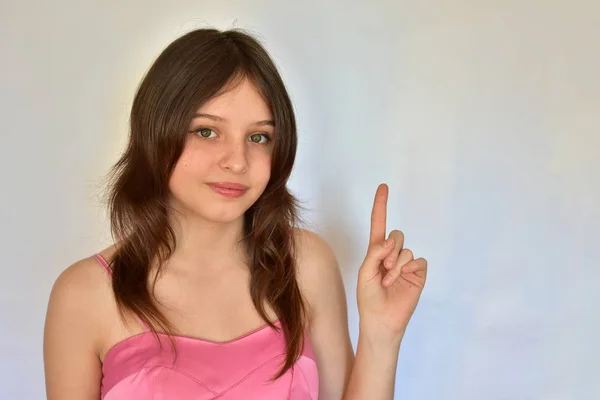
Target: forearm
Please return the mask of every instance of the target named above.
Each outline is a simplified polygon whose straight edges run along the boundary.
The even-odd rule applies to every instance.
[[[396,373],[400,345],[402,338],[389,338],[383,339],[379,337],[375,337],[362,330],[360,331],[356,355],[348,386],[344,395],[343,400],[391,400],[394,396],[395,377]]]

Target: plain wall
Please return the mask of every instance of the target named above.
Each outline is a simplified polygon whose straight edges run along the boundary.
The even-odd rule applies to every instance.
[[[600,318],[599,307],[600,173],[600,3],[596,1],[299,1],[103,1],[0,1],[0,240],[2,257],[0,287],[0,399],[43,399],[42,333],[48,296],[54,280],[65,267],[110,243],[102,198],[102,178],[124,147],[128,113],[138,80],[161,50],[172,40],[197,26],[243,27],[259,35],[279,66],[296,106],[300,139],[297,162],[290,187],[306,204],[310,223],[335,247],[347,289],[352,340],[357,341],[356,277],[366,249],[372,200],[377,183],[386,182],[390,187],[388,228],[404,230],[409,248],[430,261],[429,281],[404,340],[398,368],[396,391],[397,399],[582,400],[600,398]]]

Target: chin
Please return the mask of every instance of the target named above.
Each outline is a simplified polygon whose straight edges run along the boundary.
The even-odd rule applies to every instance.
[[[209,188],[207,190],[199,193],[195,193],[195,196],[182,196],[175,200],[176,207],[189,217],[202,219],[208,222],[223,224],[232,223],[243,217],[246,212],[258,199],[261,193],[254,188],[248,191],[241,196],[232,198],[216,193]]]
[[[207,221],[214,223],[223,224],[227,224],[232,223],[237,221],[244,216],[244,212],[241,213],[237,212],[230,212],[222,213],[206,212],[200,213],[197,214]]]
[[[244,201],[240,198],[235,201],[214,201],[206,202],[193,210],[193,213],[208,221],[218,223],[232,223],[243,217],[246,212],[252,205],[248,200]]]

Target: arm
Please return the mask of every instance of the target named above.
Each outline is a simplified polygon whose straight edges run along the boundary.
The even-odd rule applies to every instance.
[[[357,348],[356,357],[349,384],[343,400],[360,400],[364,399],[377,400],[393,399],[394,393],[396,371],[401,338],[383,341],[372,338],[361,328]]]
[[[379,333],[369,331],[369,324],[361,323],[356,358],[352,349],[348,329],[347,303],[342,279],[336,258],[330,246],[317,234],[307,231],[300,231],[300,248],[299,279],[303,293],[309,304],[309,329],[311,344],[317,361],[319,373],[319,400],[376,400],[393,398],[396,369],[401,338],[377,335]]]
[[[326,243],[315,234],[305,234],[299,264],[299,275],[303,292],[308,301],[311,314],[310,325],[311,339],[318,362],[320,385],[320,399],[368,400],[384,400],[393,399],[397,364],[400,346],[405,330],[418,302],[426,280],[428,262],[422,258],[415,259],[411,250],[404,248],[404,235],[398,230],[392,231],[386,241],[386,209],[388,193],[387,185],[380,185],[376,193],[371,220],[371,231],[368,252],[358,274],[357,298],[360,321],[360,327],[356,358],[344,355],[349,343],[347,325],[346,303],[341,279],[335,258]]]
[[[86,259],[79,262],[66,269],[55,282],[49,300],[44,333],[44,363],[47,398],[51,400],[100,400],[101,364],[98,356],[101,306],[99,299],[106,294],[107,285],[103,284],[106,280],[102,270],[93,264],[93,260]]]
[[[386,184],[379,186],[376,193],[371,218],[370,242],[366,257],[359,271],[357,287],[357,299],[360,318],[360,333],[356,359],[350,382],[343,400],[354,400],[365,399],[382,400],[393,399],[396,370],[400,345],[406,328],[418,302],[426,280],[427,262],[422,258],[415,259],[411,250],[404,248],[404,234],[394,229],[386,240],[386,212],[388,189]]]
[[[343,283],[336,259],[329,245],[317,234],[303,230],[298,230],[299,257],[298,266],[298,279],[303,294],[308,303],[309,309],[309,335],[311,343],[317,362],[319,374],[319,400],[340,400],[345,389],[350,378],[354,357],[353,351],[348,330],[348,321],[346,299]]]

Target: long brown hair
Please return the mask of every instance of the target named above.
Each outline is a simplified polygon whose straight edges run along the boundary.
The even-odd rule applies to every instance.
[[[266,302],[271,306],[280,320],[287,345],[285,363],[274,379],[284,374],[295,362],[303,350],[306,309],[296,278],[296,250],[293,230],[299,220],[298,201],[286,187],[295,159],[297,140],[295,117],[291,101],[275,65],[262,45],[250,35],[240,30],[197,29],[173,41],[157,58],[141,82],[134,99],[130,119],[130,135],[126,150],[110,172],[108,203],[112,233],[117,249],[110,261],[113,272],[112,286],[121,315],[133,314],[150,327],[154,335],[159,331],[173,335],[174,327],[158,309],[154,295],[148,284],[152,264],[158,265],[158,271],[177,247],[174,232],[168,221],[168,182],[184,146],[189,123],[197,109],[223,90],[246,78],[253,82],[271,109],[277,132],[272,156],[271,177],[263,194],[244,215],[244,243],[248,258],[251,298],[260,316],[274,329],[279,329],[269,321],[264,306]]]

